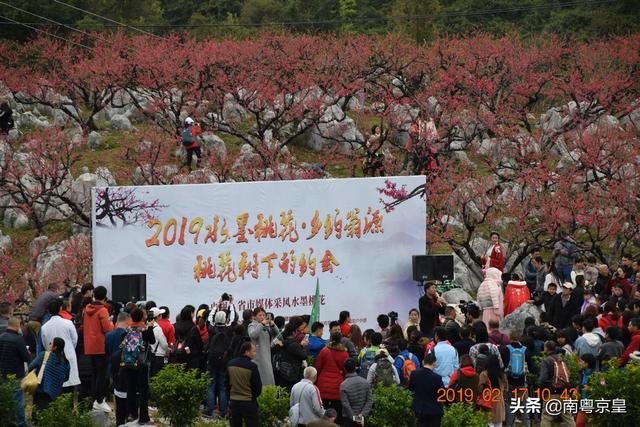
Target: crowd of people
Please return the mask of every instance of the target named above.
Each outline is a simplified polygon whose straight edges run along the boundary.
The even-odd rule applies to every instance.
[[[616,269],[572,256],[576,246],[568,239],[556,246],[554,261],[545,263],[537,251],[523,265],[524,281],[515,275],[506,280],[492,257],[502,255],[495,238],[485,263],[485,279],[478,290],[477,303],[448,304],[438,292],[435,283],[426,283],[417,307],[409,311],[405,322],[394,312],[378,315],[376,329],[361,330],[346,310],[330,323],[311,322],[308,315],[281,317],[259,308],[237,312],[232,295],[225,294],[215,303],[184,307],[173,320],[169,308],[152,302],[119,304],[108,300],[106,287],[86,284],[80,288],[52,284],[34,303],[26,323],[15,317],[9,303],[0,303],[0,375],[22,379],[29,373],[38,374],[38,385],[33,395],[34,412],[43,410],[62,393],[77,393],[77,401],[96,411],[115,412],[117,426],[136,419],[139,425],[150,423],[154,402],[149,383],[168,363],[178,363],[208,375],[208,390],[201,407],[203,417],[228,418],[232,426],[259,426],[260,412],[257,400],[264,386],[276,384],[290,391],[290,420],[293,425],[320,426],[363,426],[372,411],[375,386],[407,388],[413,395],[412,408],[419,426],[439,426],[447,402],[466,401],[489,414],[491,426],[513,425],[517,417],[527,427],[536,415],[511,410],[511,396],[518,392],[525,403],[534,389],[545,389],[553,399],[574,387],[568,380],[571,373],[563,355],[576,354],[581,368],[578,389],[583,398],[590,393],[586,385],[592,372],[607,369],[624,366],[640,351],[640,293],[637,288],[638,261],[626,255]],[[505,311],[511,312],[527,301],[541,307],[540,319],[526,318],[523,330],[500,331]],[[542,408],[541,426],[549,426],[555,418],[569,426],[584,425],[584,414],[549,414]],[[25,426],[25,392],[16,385],[15,398],[19,411],[19,426]],[[459,391],[451,395],[442,393],[448,389]],[[508,290],[517,287],[515,298]]]

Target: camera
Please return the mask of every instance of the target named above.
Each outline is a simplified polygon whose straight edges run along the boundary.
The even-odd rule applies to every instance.
[[[470,301],[460,300],[459,305],[460,310],[462,314],[466,315],[467,314],[470,307],[475,307],[476,305],[474,301]]]
[[[232,297],[232,295],[225,292],[225,293],[222,294],[221,299],[223,301],[230,301]]]
[[[393,324],[397,321],[399,316],[397,312],[393,311],[392,311],[387,314],[388,318],[389,317],[391,325],[392,324]]]

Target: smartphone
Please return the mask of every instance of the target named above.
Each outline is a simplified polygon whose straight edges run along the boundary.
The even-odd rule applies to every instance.
[[[270,313],[268,313],[267,316],[267,320],[271,320],[269,321],[273,320],[273,315]]]

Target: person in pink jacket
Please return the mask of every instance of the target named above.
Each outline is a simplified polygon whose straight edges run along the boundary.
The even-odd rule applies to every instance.
[[[502,289],[502,273],[499,269],[492,267],[484,270],[485,278],[478,290],[477,299],[482,315],[482,321],[488,325],[490,320],[494,319],[500,321],[503,319],[503,301],[504,299]]]

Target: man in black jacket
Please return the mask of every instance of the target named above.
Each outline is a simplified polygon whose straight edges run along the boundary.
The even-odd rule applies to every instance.
[[[20,327],[20,319],[13,317],[9,318],[6,331],[0,335],[0,381],[4,381],[9,375],[15,376],[17,380],[14,396],[18,412],[18,427],[26,426],[24,410],[24,394],[19,384],[19,380],[25,376],[24,363],[29,362],[29,353],[23,338],[19,335]]]
[[[562,293],[554,297],[550,304],[549,311],[548,311],[551,318],[551,324],[557,329],[562,329],[570,325],[571,317],[579,313],[582,302],[578,300],[576,296],[572,292],[574,285],[570,282],[566,282],[562,284]]]
[[[231,427],[243,427],[243,420],[248,427],[258,427],[259,423],[257,397],[261,394],[262,384],[257,366],[253,361],[257,354],[256,346],[251,342],[244,342],[240,349],[242,356],[231,360],[228,364],[228,382],[230,390],[230,402],[231,416],[230,423]]]
[[[440,326],[439,314],[444,314],[444,310],[446,305],[446,301],[438,295],[435,283],[431,282],[427,282],[424,286],[425,295],[419,299],[420,323],[420,330],[425,337],[432,338],[435,327]]]
[[[442,378],[437,374],[432,371],[435,366],[436,358],[433,352],[426,354],[424,361],[424,367],[416,370],[411,374],[409,384],[409,390],[414,392],[412,406],[412,408],[418,420],[418,427],[439,427],[444,413],[442,403],[438,403],[438,391],[443,387]]]

